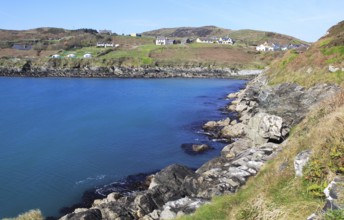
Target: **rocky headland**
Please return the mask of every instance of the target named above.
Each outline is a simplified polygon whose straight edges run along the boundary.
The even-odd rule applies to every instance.
[[[237,93],[228,95],[229,103],[227,110],[238,114],[238,119],[225,118],[219,121],[211,121],[204,124],[203,129],[211,138],[224,139],[231,143],[223,148],[220,155],[204,164],[196,170],[177,164],[171,165],[145,179],[146,188],[128,193],[114,192],[109,193],[106,198],[95,200],[90,208],[79,208],[61,218],[61,220],[92,219],[143,219],[147,220],[158,219],[170,219],[194,212],[200,206],[209,202],[212,197],[218,195],[235,193],[243,186],[250,177],[255,176],[266,162],[274,157],[284,148],[291,128],[302,120],[310,110],[319,104],[322,100],[331,96],[340,90],[338,86],[326,84],[321,84],[307,89],[292,83],[285,83],[274,86],[270,86],[264,74],[260,74],[248,84],[246,88]],[[298,159],[295,166],[296,173],[302,173],[303,165],[307,159],[307,155]]]

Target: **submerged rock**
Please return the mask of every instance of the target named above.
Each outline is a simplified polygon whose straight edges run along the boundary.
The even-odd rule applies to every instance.
[[[206,144],[182,144],[182,146],[181,146],[184,151],[189,154],[192,155],[203,153],[210,150],[214,149],[214,148]]]

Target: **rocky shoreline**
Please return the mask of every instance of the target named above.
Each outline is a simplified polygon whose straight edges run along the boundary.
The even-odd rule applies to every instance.
[[[262,72],[262,70],[240,70],[233,68],[207,68],[201,67],[193,68],[171,67],[154,67],[146,68],[140,67],[136,68],[124,67],[117,67],[113,66],[109,67],[90,67],[64,68],[59,68],[50,66],[34,67],[31,66],[30,62],[28,62],[21,67],[16,68],[0,67],[0,76],[13,77],[65,77],[88,78],[175,78],[179,77],[184,78],[227,78],[250,79]]]
[[[159,219],[172,219],[179,216],[192,213],[200,206],[209,202],[213,196],[218,195],[235,193],[251,177],[257,174],[265,162],[273,158],[285,145],[290,129],[301,121],[311,109],[324,99],[335,94],[340,89],[333,85],[322,84],[308,89],[303,88],[295,84],[287,83],[274,86],[269,86],[265,75],[261,74],[249,83],[245,89],[235,94],[228,94],[231,104],[226,108],[230,111],[235,111],[239,116],[239,120],[223,119],[225,120],[207,122],[203,128],[211,138],[225,138],[231,143],[224,147],[219,156],[207,162],[195,171],[187,167],[176,164],[171,165],[145,179],[148,189],[127,194],[115,192],[108,194],[106,198],[95,200],[90,208],[77,209],[61,218],[61,220],[92,219],[142,219],[146,220]]]

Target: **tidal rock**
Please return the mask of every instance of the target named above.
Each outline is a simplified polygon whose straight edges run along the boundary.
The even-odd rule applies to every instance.
[[[192,155],[197,154],[204,153],[206,151],[213,149],[213,148],[206,144],[182,144],[182,146],[181,146],[183,150],[187,153]]]
[[[229,138],[240,137],[244,135],[244,131],[245,125],[241,123],[237,123],[239,124],[229,125],[222,128],[220,134],[221,132],[221,137],[225,138]]]
[[[229,125],[231,121],[230,122],[230,118],[226,117],[228,118],[221,120],[217,122],[217,126],[228,126]]]
[[[295,158],[294,163],[295,175],[299,177],[302,177],[303,175],[303,168],[307,163],[310,157],[311,153],[310,149],[299,153]]]
[[[215,121],[209,121],[203,125],[203,129],[206,130],[214,130],[217,126],[217,122]]]

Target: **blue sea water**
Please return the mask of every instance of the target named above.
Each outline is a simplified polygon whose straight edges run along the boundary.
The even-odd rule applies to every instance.
[[[229,102],[224,99],[227,93],[238,91],[246,82],[241,80],[217,79],[81,79],[59,78],[0,78],[0,218],[11,217],[31,209],[40,208],[45,216],[57,216],[59,208],[73,204],[79,201],[84,190],[121,179],[127,175],[159,169],[173,163],[179,163],[195,168],[218,154],[223,144],[213,142],[199,132],[204,121],[224,118],[219,109]],[[186,154],[180,146],[184,143],[200,143],[209,142],[216,150],[200,155],[194,156]]]

